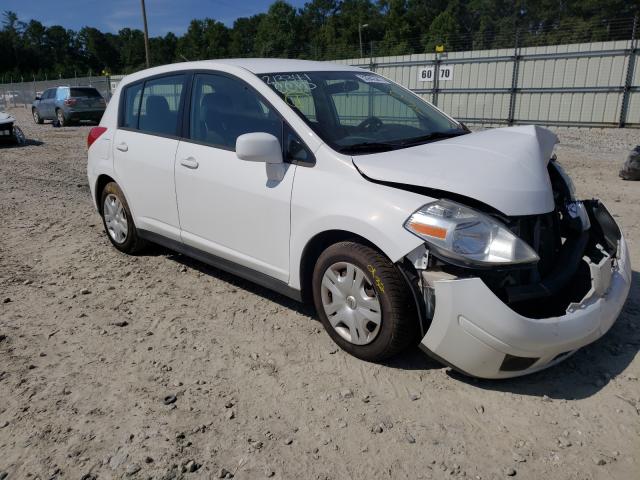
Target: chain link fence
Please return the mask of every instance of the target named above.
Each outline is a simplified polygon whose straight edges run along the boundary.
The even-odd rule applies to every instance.
[[[288,53],[289,58],[315,58],[359,66],[381,74],[408,88],[456,118],[469,124],[496,125],[530,124],[591,127],[640,127],[640,107],[639,26],[637,17],[581,27],[567,23],[564,29],[548,28],[526,33],[515,32],[501,36],[461,35],[446,39],[443,53],[414,53],[402,55],[381,55],[394,49],[402,53],[425,51],[428,42],[425,38],[406,42],[401,47],[377,42],[363,42],[364,58],[345,56],[359,50],[357,45],[344,50],[310,53],[306,50]],[[48,88],[59,86],[94,86],[108,102],[122,75],[82,77],[44,81],[0,83],[0,108],[30,106],[35,96]],[[495,48],[482,49],[485,44]]]

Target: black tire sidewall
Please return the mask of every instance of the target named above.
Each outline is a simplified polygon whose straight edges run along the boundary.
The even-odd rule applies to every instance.
[[[396,326],[396,319],[399,299],[390,297],[390,293],[384,290],[385,281],[390,280],[386,271],[391,263],[374,250],[366,247],[358,249],[341,249],[338,244],[327,249],[319,258],[314,270],[312,281],[313,297],[315,307],[318,315],[323,325],[334,342],[344,350],[354,356],[363,360],[376,362],[386,359],[394,353],[390,353]],[[366,345],[355,345],[342,338],[330,323],[322,305],[321,284],[323,276],[327,268],[338,262],[346,262],[354,264],[363,271],[368,281],[373,285],[379,300],[382,313],[380,330],[374,340]],[[383,266],[385,260],[389,263]],[[366,255],[368,249],[370,254]]]
[[[100,213],[102,218],[104,230],[107,237],[113,246],[117,249],[125,253],[135,253],[137,240],[138,237],[136,228],[127,202],[122,191],[115,182],[109,182],[102,191],[100,198]],[[113,239],[109,233],[104,216],[104,204],[106,197],[110,194],[115,195],[121,202],[127,216],[127,224],[128,230],[126,240],[122,243],[118,243]]]

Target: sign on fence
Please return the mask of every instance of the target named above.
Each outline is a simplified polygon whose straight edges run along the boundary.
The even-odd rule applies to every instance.
[[[423,82],[433,82],[435,73],[435,66],[427,66],[419,69],[418,76],[418,81]],[[448,81],[453,79],[453,65],[440,65],[439,70],[439,81]]]

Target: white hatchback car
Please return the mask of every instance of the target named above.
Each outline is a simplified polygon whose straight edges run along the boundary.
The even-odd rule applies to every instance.
[[[474,132],[409,91],[383,77],[358,68],[321,62],[265,59],[242,59],[181,63],[144,70],[123,78],[99,125],[89,133],[88,174],[92,195],[111,243],[122,252],[137,253],[147,241],[158,243],[294,298],[312,301],[329,335],[343,349],[364,360],[379,361],[417,343],[431,355],[469,375],[490,378],[512,377],[536,371],[558,362],[604,334],[616,320],[630,288],[631,270],[625,241],[612,217],[598,200],[577,201],[572,184],[552,154],[558,138],[548,130],[531,125]]]

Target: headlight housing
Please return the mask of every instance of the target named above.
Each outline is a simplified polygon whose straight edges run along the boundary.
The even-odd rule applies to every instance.
[[[525,242],[512,233],[507,227],[490,216],[454,202],[442,199],[425,205],[415,212],[406,220],[404,227],[410,232],[416,235],[432,246],[441,255],[465,264],[469,263],[481,266],[500,265],[509,265],[535,262],[539,260],[537,253]]]

